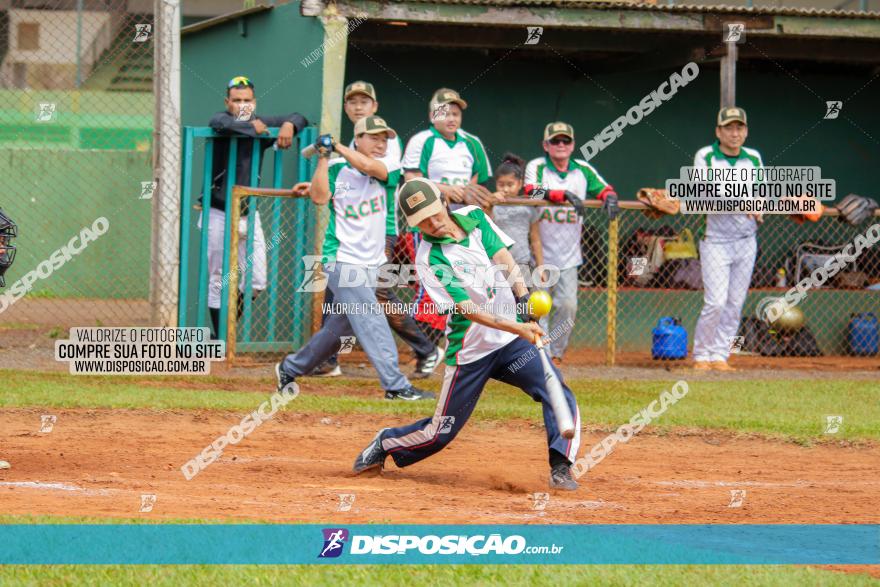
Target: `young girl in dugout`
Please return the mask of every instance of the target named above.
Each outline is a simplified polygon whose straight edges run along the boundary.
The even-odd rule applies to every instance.
[[[484,212],[490,214],[495,224],[515,242],[510,250],[515,262],[519,265],[527,287],[533,287],[533,281],[543,282],[540,277],[533,274],[534,268],[543,265],[543,255],[538,223],[539,207],[516,205],[496,205]],[[522,197],[525,161],[520,157],[512,153],[505,153],[495,173],[496,196],[502,201],[508,198]]]

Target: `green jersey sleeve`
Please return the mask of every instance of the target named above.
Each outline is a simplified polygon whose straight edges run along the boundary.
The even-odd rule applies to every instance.
[[[492,175],[491,169],[485,149],[481,141],[475,135],[466,135],[465,138],[468,149],[471,153],[474,159],[472,174],[477,176],[477,183],[482,183],[488,180]]]
[[[479,221],[478,227],[480,230],[482,243],[487,255],[491,258],[500,250],[512,246],[514,241],[507,235],[480,209],[476,209],[470,213]]]

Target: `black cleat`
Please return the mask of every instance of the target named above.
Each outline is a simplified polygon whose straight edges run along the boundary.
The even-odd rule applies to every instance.
[[[417,379],[420,379],[430,377],[439,364],[443,356],[442,348],[437,347],[426,357],[417,359],[417,364],[412,376]]]
[[[385,392],[385,399],[388,400],[397,400],[395,399],[410,401],[436,399],[436,396],[433,392],[421,390],[411,385],[407,388],[399,390],[389,390]]]
[[[281,392],[295,381],[295,378],[288,375],[281,370],[281,362],[276,363],[274,368],[276,379],[276,391]]]
[[[550,482],[549,484],[551,489],[557,489],[569,491],[573,491],[578,489],[578,484],[572,477],[570,465],[566,464],[559,464],[552,467],[550,477]]]
[[[380,471],[384,468],[384,462],[387,457],[387,453],[383,450],[380,439],[381,435],[387,428],[380,431],[366,448],[359,454],[354,463],[353,467],[353,471],[357,474],[376,469]]]

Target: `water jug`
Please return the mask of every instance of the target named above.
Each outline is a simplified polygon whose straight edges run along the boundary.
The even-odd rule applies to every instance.
[[[687,356],[687,333],[684,327],[680,326],[680,321],[676,318],[667,316],[659,319],[657,326],[652,331],[652,359],[685,359]]]
[[[849,323],[847,337],[851,355],[870,356],[878,354],[878,318],[872,313],[861,313],[859,314],[853,314]]]

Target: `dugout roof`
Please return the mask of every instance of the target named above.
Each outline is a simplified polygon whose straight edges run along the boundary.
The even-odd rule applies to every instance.
[[[376,0],[305,0],[300,7],[303,16],[318,16],[332,11],[348,18],[366,17],[367,21],[350,32],[351,39],[370,44],[447,47],[509,48],[523,43],[519,39],[525,26],[553,27],[555,34],[553,50],[566,55],[573,54],[601,60],[609,71],[623,67],[629,70],[658,67],[688,59],[721,56],[725,53],[721,38],[725,22],[745,23],[749,43],[740,46],[739,59],[802,61],[809,64],[823,63],[880,65],[880,12],[766,6],[758,7],[682,4],[678,5],[625,2],[595,2],[580,0],[410,0],[403,2],[384,2]],[[583,35],[584,30],[595,31],[593,35]],[[614,63],[616,57],[626,61]]]

